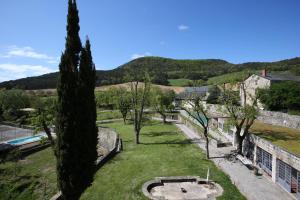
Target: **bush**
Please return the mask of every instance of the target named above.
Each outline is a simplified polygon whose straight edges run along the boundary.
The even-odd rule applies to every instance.
[[[273,111],[281,111],[285,110],[292,111],[300,111],[300,84],[296,82],[291,81],[287,81],[287,82],[276,83],[271,85],[272,86],[268,89],[262,89],[258,90],[258,95],[261,102],[267,106],[267,108]]]

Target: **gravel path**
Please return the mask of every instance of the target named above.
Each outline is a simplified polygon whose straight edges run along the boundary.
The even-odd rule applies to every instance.
[[[296,199],[290,194],[285,191],[278,185],[272,182],[271,179],[263,176],[255,176],[251,170],[250,170],[239,161],[233,162],[229,161],[221,157],[229,153],[234,147],[215,148],[217,147],[211,143],[209,147],[211,160],[221,169],[227,174],[229,175],[232,181],[245,196],[250,200],[291,200]],[[176,126],[189,138],[197,142],[195,142],[201,149],[205,150],[205,141],[196,133],[183,124],[176,123]]]

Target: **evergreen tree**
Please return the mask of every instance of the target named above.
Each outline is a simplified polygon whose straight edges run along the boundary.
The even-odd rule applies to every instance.
[[[96,124],[96,107],[95,96],[94,92],[96,79],[96,73],[94,64],[92,60],[92,56],[90,48],[90,43],[88,38],[86,42],[85,48],[82,49],[80,60],[79,75],[78,106],[79,111],[78,120],[79,125],[78,129],[80,133],[79,137],[81,141],[81,145],[82,147],[79,156],[79,160],[80,164],[84,170],[81,173],[81,180],[82,188],[88,187],[91,183],[93,179],[93,175],[95,170],[95,164],[97,157],[97,142],[98,130]]]
[[[68,4],[67,29],[67,33],[65,51],[61,57],[61,62],[59,66],[60,73],[57,87],[58,99],[56,124],[57,142],[56,146],[57,166],[57,170],[58,186],[62,193],[62,198],[67,200],[72,199],[78,199],[82,191],[80,175],[83,170],[78,162],[78,158],[77,156],[81,150],[78,135],[79,135],[77,119],[78,113],[77,107],[78,103],[77,98],[78,76],[78,71],[79,57],[81,49],[81,42],[79,36],[79,21],[78,12],[75,0],[69,0]]]

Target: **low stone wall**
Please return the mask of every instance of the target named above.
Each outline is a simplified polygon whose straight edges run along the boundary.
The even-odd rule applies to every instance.
[[[115,148],[117,139],[118,138],[118,134],[114,131],[113,130],[108,128],[98,127],[98,144],[102,147],[108,150],[109,151],[113,150]]]
[[[285,113],[269,111],[260,111],[260,115],[257,119],[265,123],[275,125],[287,127],[289,128],[300,129],[300,116],[294,115],[290,115]]]
[[[202,138],[204,137],[201,131],[201,127],[200,126],[195,124],[195,122],[191,122],[191,121],[192,120],[187,117],[181,114],[179,115],[178,116],[178,121],[179,121],[185,125],[190,129],[195,132]]]
[[[300,129],[300,116],[296,115],[291,115],[284,113],[280,112],[268,111],[261,110],[259,111],[259,115],[257,118],[258,120],[268,124],[276,125],[290,128],[299,129]],[[225,107],[221,105],[217,104],[207,104],[207,107],[209,112],[211,116],[226,117],[226,114],[222,111],[226,111]]]
[[[120,139],[118,134],[113,130],[109,128],[98,127],[98,143],[101,148],[102,149],[98,148],[98,154],[100,154],[99,158],[97,160],[97,165],[99,169],[102,166],[111,158],[122,149],[122,140]],[[100,149],[103,152],[99,152]],[[103,150],[104,148],[104,152]]]

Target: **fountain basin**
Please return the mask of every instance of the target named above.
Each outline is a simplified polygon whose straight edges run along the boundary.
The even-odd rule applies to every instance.
[[[211,200],[216,199],[216,197],[221,196],[223,192],[222,187],[218,184],[210,180],[208,181],[197,176],[177,176],[173,177],[158,177],[153,180],[146,182],[143,186],[142,190],[145,196],[153,200]]]

